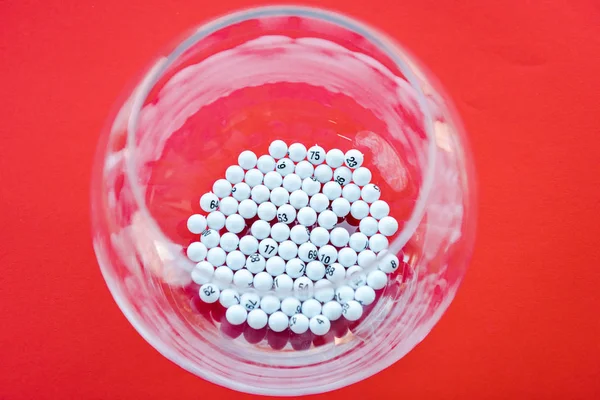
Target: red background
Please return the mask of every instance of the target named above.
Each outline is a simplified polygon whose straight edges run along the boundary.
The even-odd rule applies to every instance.
[[[534,1],[368,0],[308,1],[348,13],[376,26],[402,41],[440,78],[455,101],[470,134],[479,180],[479,231],[472,265],[453,305],[425,341],[402,360],[376,376],[345,389],[314,397],[319,399],[378,398],[476,399],[537,398],[600,398],[600,289],[600,228],[600,100],[600,8],[598,1]],[[195,0],[101,0],[0,0],[0,264],[0,399],[160,399],[253,398],[207,383],[178,368],[147,345],[119,312],[101,278],[91,246],[88,210],[89,179],[95,144],[105,119],[123,87],[166,45],[199,22],[234,9],[256,4],[246,0],[209,1]]]

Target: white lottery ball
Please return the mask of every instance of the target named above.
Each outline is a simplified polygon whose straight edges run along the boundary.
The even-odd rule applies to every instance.
[[[298,256],[302,261],[307,262],[313,261],[318,259],[318,250],[316,246],[314,244],[310,243],[305,243],[301,245],[300,246],[298,250]]]
[[[277,242],[282,242],[288,240],[290,235],[290,228],[287,224],[282,222],[277,223],[271,227],[271,238]]]
[[[250,170],[246,172],[244,180],[248,185],[252,188],[259,185],[263,183],[264,176],[262,172],[261,172],[257,169],[250,169]]]
[[[295,167],[294,163],[290,159],[286,158],[279,160],[276,165],[276,170],[280,175],[284,177],[294,172],[295,171]]]
[[[232,189],[232,184],[228,181],[225,179],[218,179],[213,185],[212,190],[215,195],[220,198],[224,198],[230,196]]]
[[[351,207],[350,212],[353,218],[360,220],[368,216],[369,212],[369,206],[366,202],[362,200],[359,200],[351,204]]]
[[[351,288],[356,289],[359,287],[366,285],[367,277],[363,270],[360,266],[355,265],[347,269],[347,277],[349,280],[348,284]]]
[[[258,273],[254,276],[254,279],[253,284],[255,288],[256,289],[260,291],[267,291],[271,289],[273,284],[273,277],[268,273],[263,271]]]
[[[288,204],[282,204],[277,210],[277,219],[279,223],[281,223],[290,224],[294,222],[296,217],[296,209],[292,206]]]
[[[299,143],[294,143],[289,146],[288,151],[289,158],[293,161],[297,162],[301,161],[306,157],[307,151],[306,147],[303,144]]]
[[[322,303],[325,303],[332,300],[335,295],[335,291],[333,285],[331,281],[324,279],[322,279],[314,283],[314,295],[315,299],[316,299]]]
[[[336,198],[336,199],[332,201],[331,206],[332,210],[338,217],[342,217],[342,218],[346,216],[350,213],[351,208],[351,204],[349,203],[347,199],[341,198]]]
[[[330,230],[334,228],[338,221],[338,217],[337,216],[333,211],[329,210],[325,210],[319,214],[318,217],[318,225],[326,229]]]
[[[315,246],[320,247],[325,245],[329,242],[330,236],[329,230],[326,229],[321,227],[318,227],[313,229],[310,233],[310,240]]]
[[[285,273],[286,266],[286,262],[280,256],[274,256],[267,259],[266,264],[266,271],[274,277]]]
[[[297,299],[294,297],[287,297],[282,300],[281,305],[281,310],[284,314],[288,316],[292,316],[301,312],[301,302]]]
[[[227,288],[232,282],[234,273],[228,266],[222,266],[215,269],[213,276],[214,282],[217,286],[223,289]]]
[[[222,229],[225,225],[226,218],[224,214],[222,212],[218,211],[213,211],[206,217],[207,225],[210,229],[218,230]]]
[[[315,212],[319,213],[325,210],[326,210],[329,205],[329,200],[325,194],[321,193],[317,193],[310,198],[310,203],[309,201],[310,206]]]
[[[341,150],[337,149],[332,149],[327,152],[326,157],[326,163],[332,168],[337,168],[343,165],[344,163],[344,154]]]
[[[321,304],[318,300],[314,299],[308,299],[302,303],[302,314],[309,318],[311,318],[321,313],[321,308],[322,308]]]
[[[234,285],[241,289],[243,289],[247,288],[251,286],[253,282],[253,278],[254,278],[251,272],[246,269],[240,269],[234,273],[233,280]]]
[[[270,197],[270,201],[276,206],[278,207],[288,203],[289,197],[289,191],[282,187],[277,187],[271,191]]]
[[[249,199],[250,197],[251,192],[251,188],[244,182],[240,182],[235,185],[234,186],[231,192],[231,196],[235,198],[237,200],[241,202],[242,200]]]
[[[310,234],[308,228],[304,226],[300,225],[296,225],[290,230],[290,234],[289,238],[295,243],[299,245],[301,245],[305,243],[309,240],[310,236],[309,237]]]
[[[205,213],[209,213],[218,209],[219,205],[219,199],[215,194],[211,193],[207,193],[203,195],[202,195],[200,199],[200,206]]]
[[[318,261],[311,261],[306,265],[306,269],[305,273],[307,277],[314,281],[317,281],[323,278],[325,274],[325,266],[322,262]]]
[[[271,295],[267,295],[261,298],[260,307],[266,314],[271,314],[279,310],[280,308],[280,300],[275,296]]]
[[[197,262],[201,261],[205,259],[208,251],[207,246],[201,242],[192,242],[188,247],[186,251],[187,257],[192,261]]]
[[[296,174],[302,179],[308,178],[312,176],[314,172],[314,167],[310,162],[306,161],[301,161],[296,165],[295,170],[295,174]]]
[[[367,248],[368,244],[368,237],[363,233],[359,232],[355,232],[350,236],[349,243],[349,247],[353,249],[354,251],[359,252],[360,252]]]
[[[286,240],[286,241],[281,242],[278,247],[278,255],[283,259],[287,261],[292,259],[295,258],[298,252],[298,247],[294,242],[290,240]]]
[[[290,260],[286,263],[285,272],[289,278],[298,278],[302,276],[305,272],[306,266],[305,262],[297,258],[295,258]]]
[[[359,226],[360,232],[364,234],[368,237],[370,237],[374,235],[378,232],[378,222],[375,218],[368,216],[367,216],[360,221]]]
[[[380,258],[378,265],[379,269],[386,273],[391,273],[396,271],[400,265],[399,259],[393,254],[386,253],[381,259]]]
[[[190,216],[187,221],[187,227],[190,232],[194,234],[199,234],[206,229],[207,225],[207,223],[206,219],[203,215],[197,214],[193,214],[195,215]],[[308,196],[307,199],[308,201]]]
[[[221,212],[226,216],[228,216],[236,213],[238,210],[239,203],[235,198],[231,197],[228,197],[224,198],[220,201],[219,210]]]
[[[298,223],[304,226],[311,226],[315,224],[317,220],[317,214],[313,208],[309,207],[304,207],[299,210],[297,214]]]
[[[268,150],[270,155],[275,159],[279,159],[284,157],[286,156],[288,151],[288,147],[286,143],[284,141],[280,140],[274,140],[270,145]]]
[[[234,185],[243,181],[244,179],[245,174],[244,169],[237,165],[233,165],[229,167],[228,167],[225,174],[225,178],[232,184]]]
[[[265,270],[266,265],[266,261],[264,257],[258,253],[254,253],[247,257],[245,266],[247,270],[253,274],[257,274]]]
[[[243,324],[246,320],[247,316],[247,311],[244,307],[239,304],[235,304],[227,308],[226,314],[226,318],[228,322],[232,325],[239,325]]]
[[[349,241],[350,236],[348,231],[345,228],[341,227],[336,227],[331,231],[330,236],[330,241],[334,246],[339,247],[343,247],[347,245]]]
[[[263,310],[259,309],[254,309],[248,313],[247,320],[248,326],[254,329],[260,329],[264,328],[267,324],[268,320],[268,316]]]
[[[220,240],[220,236],[218,232],[214,230],[210,229],[207,229],[201,233],[201,241],[206,247],[208,249],[218,246]]]
[[[375,185],[371,183],[368,184],[362,188],[361,193],[361,198],[366,202],[370,204],[380,199],[381,192],[380,188],[376,185]]]
[[[288,327],[289,319],[287,315],[280,311],[277,311],[269,316],[268,320],[268,324],[270,329],[275,332],[282,332]]]
[[[375,270],[370,272],[367,276],[367,285],[375,290],[379,290],[384,288],[386,286],[388,278],[387,279],[387,274],[380,270]]]
[[[355,184],[351,183],[346,185],[345,185],[342,191],[342,194],[343,198],[347,199],[350,203],[354,203],[356,201],[360,199],[361,193],[361,189]]]
[[[213,276],[215,270],[213,266],[210,262],[206,261],[200,261],[195,267],[192,271],[191,276],[192,280],[197,284],[202,285],[210,282]]]
[[[333,180],[335,181],[342,186],[342,187],[351,182],[352,174],[351,170],[346,167],[340,167],[334,170]]]
[[[290,330],[294,333],[298,334],[302,334],[309,330],[309,319],[306,315],[302,314],[296,314],[291,317],[289,323]]]
[[[301,178],[296,174],[292,173],[290,174],[285,176],[283,180],[283,186],[287,191],[291,193],[292,192],[300,189],[302,185],[302,178]]]
[[[331,181],[331,180],[333,176],[333,170],[328,165],[324,164],[323,164],[316,167],[314,172],[314,176],[316,177],[318,181],[324,184],[325,183]]]
[[[226,259],[226,264],[231,270],[236,271],[237,271],[244,267],[246,262],[246,256],[241,252],[237,250],[235,250],[227,254]]]
[[[335,300],[341,304],[345,304],[349,301],[353,300],[354,298],[354,288],[353,290],[350,286],[345,285],[338,287],[335,292]]]
[[[249,150],[248,150],[241,152],[238,158],[238,165],[244,169],[249,170],[255,167],[257,162],[257,157],[255,153]]]
[[[362,187],[366,185],[370,182],[372,178],[372,174],[370,170],[364,167],[360,167],[356,169],[355,169],[352,174],[352,179],[355,184]]]
[[[346,275],[346,269],[342,265],[338,263],[334,263],[334,264],[327,266],[326,271],[325,277],[330,281],[333,283],[336,283],[340,282],[345,279]]]
[[[324,184],[323,187],[322,191],[325,196],[331,201],[332,201],[338,198],[342,195],[342,188],[337,182],[331,181]]]
[[[245,219],[250,219],[255,217],[257,213],[258,206],[257,203],[250,199],[247,199],[240,202],[238,208],[238,214],[242,216]]]
[[[294,287],[294,293],[295,297],[301,301],[307,300],[313,296],[314,290],[314,284],[307,276],[303,276],[295,279],[293,289]]]
[[[250,311],[256,309],[260,307],[260,297],[257,293],[253,292],[246,292],[241,295],[240,300],[240,304],[244,307],[245,307],[247,311]]]
[[[269,172],[274,171],[276,164],[276,162],[274,158],[268,155],[264,155],[258,158],[256,168],[264,174],[266,174]]]
[[[276,217],[277,209],[277,208],[273,203],[269,202],[264,202],[259,205],[257,210],[257,214],[260,219],[264,221],[271,221]]]
[[[223,307],[228,308],[229,308],[235,305],[239,305],[240,303],[240,297],[237,291],[233,289],[225,289],[221,291],[220,298],[220,303]]]
[[[357,260],[357,255],[356,251],[351,248],[345,247],[338,252],[338,262],[344,266],[345,267],[349,267],[356,264]]]
[[[258,240],[254,237],[249,235],[246,235],[240,239],[239,246],[239,250],[244,254],[248,256],[248,255],[256,253],[258,249],[258,244],[259,244]]]
[[[283,177],[277,172],[276,171],[272,171],[267,173],[264,177],[263,183],[268,189],[272,190],[276,188],[281,186],[283,181]]]
[[[372,304],[375,299],[376,295],[374,289],[369,286],[361,286],[356,289],[355,294],[355,300],[362,305],[365,306]]]
[[[302,208],[307,206],[309,202],[309,198],[308,196],[304,191],[300,190],[296,190],[291,193],[289,198],[289,202],[294,208],[298,210]]]
[[[216,285],[208,283],[201,286],[199,292],[201,300],[206,303],[214,303],[219,300],[220,293],[220,289]]]
[[[324,149],[321,147],[317,145],[315,145],[308,149],[307,154],[307,159],[310,163],[314,165],[318,165],[324,162],[326,157],[326,153]]]
[[[322,315],[318,315],[311,318],[309,324],[310,329],[313,334],[318,336],[322,336],[328,333],[330,329],[331,324],[329,319]]]
[[[344,161],[346,166],[350,168],[355,169],[361,167],[363,163],[364,159],[364,155],[359,151],[355,149],[354,149],[347,151],[344,157]]]
[[[382,200],[378,200],[374,202],[373,202],[370,207],[370,212],[371,216],[378,220],[380,220],[385,217],[389,215],[390,209],[388,203]]]
[[[388,238],[383,235],[378,233],[369,238],[369,248],[376,253],[378,253],[388,248],[389,244]]]
[[[226,260],[226,252],[220,247],[215,247],[208,250],[206,260],[214,266],[217,267],[224,265]]]
[[[363,306],[355,300],[351,300],[344,304],[342,308],[342,313],[345,318],[349,321],[357,321],[362,316],[363,312]]]
[[[252,224],[251,229],[251,233],[256,239],[261,240],[266,238],[269,237],[271,230],[271,225],[267,222],[263,220],[257,220]]]
[[[251,189],[251,199],[257,204],[261,204],[266,202],[270,199],[271,192],[266,186],[261,184],[256,186]]]
[[[395,218],[388,216],[382,218],[379,222],[378,227],[380,233],[386,236],[391,236],[397,232],[398,228],[398,223]]]
[[[317,180],[312,178],[313,177],[308,177],[303,180],[301,189],[309,196],[312,196],[316,194],[320,191],[321,187],[321,185]]]
[[[276,292],[285,296],[288,296],[291,292],[293,288],[293,279],[287,274],[283,274],[274,278],[274,285]]]
[[[329,265],[336,262],[336,261],[338,257],[338,253],[334,246],[328,245],[326,245],[321,247],[318,251],[318,256],[320,261],[325,265]]]
[[[322,306],[322,314],[331,321],[333,321],[337,320],[341,317],[342,313],[342,305],[336,301],[329,301]]]
[[[227,217],[225,225],[226,229],[230,232],[234,234],[240,233],[246,226],[246,222],[242,216],[238,214],[234,214]],[[246,199],[239,204],[242,205]]]

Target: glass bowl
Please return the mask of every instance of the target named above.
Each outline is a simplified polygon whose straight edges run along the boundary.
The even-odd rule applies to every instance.
[[[400,46],[372,28],[337,13],[303,7],[267,7],[241,11],[204,24],[165,55],[159,56],[135,87],[127,92],[100,140],[92,181],[93,244],[104,278],[120,309],[139,333],[162,354],[184,369],[217,384],[248,393],[287,396],[326,392],[360,381],[396,362],[425,337],[450,304],[465,272],[474,241],[475,206],[473,168],[462,128],[453,107],[432,76]],[[200,211],[198,200],[246,148],[265,155],[269,145],[275,139],[344,150],[356,148],[365,153],[365,161],[400,227],[390,244],[390,251],[398,255],[402,264],[357,322],[347,323],[343,318],[333,323],[327,336],[250,329],[247,325],[232,326],[224,318],[224,309],[218,304],[203,304],[198,298],[198,288],[189,277],[194,264],[185,257],[185,248],[199,237],[186,231],[186,218]]]

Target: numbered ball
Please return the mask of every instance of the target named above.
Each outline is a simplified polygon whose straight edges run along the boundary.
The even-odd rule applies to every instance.
[[[257,157],[255,153],[249,150],[248,150],[241,152],[238,158],[238,165],[244,169],[247,170],[251,169],[255,167],[257,162]]]
[[[301,189],[309,196],[312,196],[316,194],[320,191],[321,187],[321,184],[314,178],[310,177],[303,180]]]
[[[306,315],[300,314],[294,314],[290,319],[289,326],[291,331],[297,334],[302,334],[306,332],[309,328],[309,319]]]
[[[219,205],[219,199],[215,194],[211,193],[207,193],[203,195],[202,195],[200,199],[200,205],[201,209],[207,213],[209,213],[218,209]]]
[[[282,332],[288,327],[289,319],[287,315],[280,311],[277,311],[269,316],[268,320],[268,324],[270,329],[275,332]]]
[[[378,227],[380,233],[386,236],[391,236],[395,234],[398,229],[398,223],[395,218],[388,216],[382,218],[379,222]]]
[[[353,218],[357,220],[361,220],[369,215],[369,206],[366,202],[362,200],[359,200],[351,204],[350,212]]]
[[[222,229],[225,225],[226,218],[225,216],[222,212],[218,211],[213,211],[208,215],[206,219],[208,228],[219,231],[218,230]]]
[[[367,285],[375,290],[383,289],[386,285],[388,280],[386,273],[380,270],[375,270],[370,272],[367,276]]]
[[[294,287],[294,293],[295,297],[301,301],[307,300],[313,296],[314,290],[314,284],[307,276],[302,276],[296,279],[295,278],[293,289]]]
[[[242,305],[247,311],[251,311],[260,307],[260,296],[257,294],[253,292],[246,292],[241,295],[240,301],[240,305]]]
[[[335,295],[335,291],[333,285],[331,281],[324,279],[322,279],[314,283],[314,298],[322,303],[325,303],[332,300]]]
[[[310,162],[306,161],[301,161],[296,165],[295,170],[295,174],[299,176],[302,179],[308,178],[312,176],[314,172],[314,167]]]
[[[317,193],[310,198],[310,203],[309,201],[310,206],[315,212],[319,213],[325,210],[326,210],[329,205],[329,199],[322,193]]]
[[[228,231],[234,234],[240,233],[246,226],[245,220],[244,219],[241,215],[237,214],[234,214],[227,217],[226,220],[225,226],[227,230]]]
[[[295,171],[295,167],[294,162],[289,159],[286,158],[279,160],[276,165],[276,170],[280,175],[284,177],[289,174],[293,173]]]
[[[395,256],[395,255],[387,253],[380,259],[378,265],[379,269],[386,273],[392,273],[396,271],[400,265],[399,259]]]
[[[332,201],[340,197],[342,193],[342,188],[337,182],[331,181],[324,184],[322,192],[328,199],[328,200]]]
[[[333,200],[331,204],[332,210],[337,216],[342,218],[347,216],[350,212],[351,208],[351,204],[349,203],[347,199],[341,198],[335,198],[337,199]]]
[[[303,191],[301,190],[295,190],[290,194],[289,198],[289,202],[294,208],[298,210],[302,208],[307,206],[309,202],[309,198],[307,194]]]
[[[347,245],[349,241],[350,236],[348,231],[345,228],[341,227],[336,227],[331,231],[330,236],[330,240],[331,244],[337,247],[343,247]]]
[[[298,252],[298,256],[302,261],[307,262],[313,261],[318,259],[318,252],[317,248],[314,244],[310,243],[303,243],[303,244],[299,246]]]
[[[188,247],[186,251],[187,257],[192,261],[197,262],[201,261],[205,259],[208,251],[207,246],[200,242],[192,242]]]
[[[310,233],[310,240],[315,246],[320,247],[326,245],[329,241],[330,237],[330,233],[327,229],[320,227],[318,227],[313,229]]]
[[[311,261],[306,265],[306,269],[305,273],[307,277],[314,281],[317,281],[321,279],[325,276],[325,266],[322,262],[318,261]]]
[[[329,319],[322,315],[318,315],[311,318],[309,324],[310,329],[313,334],[318,336],[322,336],[328,333],[330,329],[331,324]]]
[[[293,173],[286,175],[283,180],[283,186],[287,191],[291,193],[292,192],[301,189],[302,183],[302,178],[301,178],[296,174]]]
[[[233,188],[231,192],[231,196],[235,198],[237,200],[241,202],[243,200],[250,199],[251,189],[245,182],[240,182],[233,186]]]
[[[304,273],[306,269],[306,263],[301,260],[297,258],[296,258],[289,260],[286,264],[285,273],[291,278],[297,278],[301,277]]]
[[[245,174],[244,169],[237,165],[234,165],[227,168],[225,175],[226,180],[230,182],[230,183],[234,185],[243,181],[244,179]]]
[[[247,257],[245,267],[253,274],[257,274],[264,271],[266,265],[266,261],[264,257],[258,253],[254,253]]]
[[[325,160],[326,154],[325,150],[321,147],[317,145],[315,145],[308,149],[307,154],[307,159],[310,163],[314,165],[318,165],[324,162]]]
[[[354,299],[354,288],[353,290],[350,286],[344,285],[337,288],[336,291],[335,297],[336,301],[343,305],[350,301]]]
[[[226,264],[231,270],[236,271],[237,271],[244,267],[246,262],[246,256],[241,252],[237,250],[235,250],[227,254],[226,259]]]
[[[208,250],[206,260],[214,266],[217,267],[224,265],[226,260],[226,252],[220,247],[215,247]]]
[[[326,157],[326,163],[332,168],[337,168],[343,165],[344,163],[344,154],[341,150],[337,149],[332,149],[327,152]]]
[[[238,208],[238,214],[242,216],[245,219],[250,219],[255,217],[257,213],[258,206],[257,203],[250,199],[247,199],[240,202]]]
[[[224,289],[221,293],[219,298],[220,302],[221,305],[226,308],[229,308],[235,305],[239,305],[240,303],[240,298],[239,294],[236,290],[232,289]]]
[[[200,261],[195,267],[192,271],[191,275],[192,281],[197,284],[202,285],[210,282],[214,274],[215,269],[211,263],[207,261]]]
[[[361,186],[361,187],[366,185],[370,182],[372,178],[372,174],[370,170],[364,167],[360,167],[356,169],[355,169],[352,174],[352,180],[356,185]]]
[[[326,245],[321,247],[318,251],[318,256],[320,261],[326,266],[336,262],[338,255],[338,253],[334,246],[328,245]]]
[[[271,191],[270,200],[275,206],[279,207],[283,205],[288,203],[289,197],[289,193],[285,188],[281,187],[277,187]]]
[[[280,300],[275,296],[271,295],[267,295],[262,298],[260,303],[260,307],[265,313],[270,315],[271,314],[279,310],[280,308]]]
[[[271,190],[281,186],[283,181],[283,177],[277,172],[276,171],[272,171],[265,174],[263,182],[266,187]]]
[[[374,289],[369,286],[359,286],[355,291],[355,300],[362,305],[365,306],[372,304],[376,297],[376,293],[375,293]]]
[[[330,230],[334,228],[338,221],[338,217],[337,216],[333,211],[329,210],[325,210],[318,215],[318,219],[317,219],[319,226],[320,226],[326,229]]]
[[[251,229],[251,233],[256,239],[261,240],[266,238],[270,235],[271,231],[271,225],[267,222],[263,220],[257,220],[252,224]]]
[[[301,302],[297,299],[294,297],[287,297],[281,301],[281,311],[286,315],[291,317],[292,316],[296,314],[301,313]]]
[[[352,174],[351,170],[346,167],[340,167],[334,170],[333,180],[342,186],[342,187],[351,182]]]
[[[277,218],[278,222],[287,223],[285,224],[290,224],[294,222],[296,218],[296,213],[297,215],[296,209],[292,206],[288,204],[284,204],[279,207],[277,211]]]
[[[351,248],[345,247],[338,252],[338,256],[337,256],[339,263],[343,265],[345,267],[349,267],[356,264],[357,260],[357,255],[356,251]]]
[[[342,191],[342,195],[349,203],[353,203],[358,200],[360,199],[361,193],[361,189],[355,184],[351,183],[344,186],[344,187]]]
[[[195,215],[190,216],[187,221],[187,227],[190,232],[194,234],[199,234],[205,230],[207,226],[207,223],[206,219],[203,215],[197,214],[193,214]],[[308,200],[308,195],[307,197],[307,202]]]
[[[349,243],[350,248],[357,252],[360,252],[367,248],[368,244],[368,237],[363,233],[359,232],[355,232],[350,236]]]
[[[226,216],[232,215],[236,213],[238,210],[239,203],[235,198],[231,197],[226,197],[221,200],[219,206],[219,211],[225,215]]]
[[[342,308],[342,313],[345,318],[349,321],[355,321],[359,320],[363,313],[363,306],[355,300],[351,300],[344,304]]]
[[[276,216],[277,212],[277,208],[273,203],[269,202],[264,202],[258,206],[257,213],[258,216],[261,220],[266,221],[272,221]]]
[[[267,291],[271,289],[273,284],[273,277],[268,273],[263,271],[258,273],[254,276],[253,284],[255,289],[261,291]]]
[[[249,185],[249,187],[253,188],[263,183],[264,175],[264,174],[257,169],[252,169],[248,171],[247,171],[245,175],[244,181]]]
[[[274,239],[270,238],[265,238],[267,239],[262,240],[259,245],[259,252],[264,258],[268,259],[277,256],[278,250],[278,244]]]
[[[259,205],[264,203],[269,201],[268,200],[270,199],[271,191],[264,185],[257,185],[251,189],[251,198],[255,203]]]
[[[341,317],[342,313],[342,305],[336,301],[330,301],[326,303],[325,303],[322,308],[322,314],[331,321],[335,321],[339,319]]]
[[[248,313],[247,318],[247,322],[250,327],[254,329],[260,329],[264,328],[267,324],[268,320],[268,316],[263,310],[259,309],[254,309]]]
[[[351,288],[356,289],[359,287],[366,285],[366,281],[367,277],[360,266],[355,265],[347,269],[346,275],[349,280],[348,284]]]
[[[284,296],[289,296],[292,291],[293,287],[293,280],[290,276],[286,274],[282,274],[274,278],[274,287],[277,293]]]
[[[315,299],[309,299],[305,301],[302,304],[301,311],[302,309],[302,314],[309,318],[311,318],[321,313],[321,309],[322,307],[320,302]]]
[[[355,169],[361,167],[363,163],[364,159],[364,155],[359,151],[355,149],[354,149],[347,151],[344,157],[344,161],[346,166],[350,168]]]
[[[325,183],[331,181],[331,180],[333,176],[333,170],[328,165],[324,164],[323,164],[316,167],[314,173],[315,178],[320,182],[324,184]]]
[[[309,239],[309,229],[304,226],[300,225],[296,225],[290,230],[290,234],[289,238],[295,243],[299,245],[306,243]]]
[[[239,325],[243,324],[246,320],[247,316],[247,310],[242,306],[238,304],[234,304],[227,309],[226,314],[226,318],[228,322],[232,325]]]
[[[346,276],[346,270],[343,265],[338,263],[334,263],[333,265],[327,266],[325,275],[326,279],[333,283],[338,283],[344,280]]]
[[[294,143],[289,146],[288,152],[289,158],[293,161],[297,162],[301,161],[306,157],[307,151],[306,147],[303,144],[299,143]]]
[[[206,247],[208,249],[218,246],[220,240],[220,236],[218,232],[214,230],[210,229],[207,229],[201,233],[201,241]]]
[[[292,259],[295,258],[298,252],[298,247],[294,242],[290,240],[286,240],[286,241],[281,242],[278,247],[278,255],[283,259],[287,261]]]
[[[240,239],[239,246],[239,250],[244,254],[248,256],[249,255],[256,253],[258,250],[258,241],[255,237],[248,235],[246,235]]]
[[[260,157],[259,157],[257,161],[257,169],[263,173],[263,174],[267,174],[269,172],[274,171],[276,164],[276,162],[274,158],[268,155],[264,155]]]
[[[270,145],[268,150],[270,155],[275,159],[280,159],[286,156],[288,151],[288,147],[287,145],[284,141],[280,140],[274,140]]]
[[[375,185],[371,183],[364,186],[361,191],[361,198],[366,202],[370,204],[380,199],[381,192],[380,188],[376,185]]]
[[[251,286],[253,282],[253,278],[254,278],[251,272],[246,269],[240,269],[234,273],[233,280],[234,285],[241,289],[245,289]]]
[[[286,266],[286,262],[281,257],[277,256],[273,256],[268,258],[266,262],[266,271],[274,277],[285,273]],[[261,248],[266,247],[262,245],[261,241]],[[269,249],[270,251],[270,246]]]
[[[367,216],[360,221],[359,226],[360,232],[364,234],[368,237],[370,237],[374,235],[378,232],[378,222],[375,218]]]
[[[282,242],[289,239],[290,233],[290,228],[287,224],[282,222],[279,222],[272,226],[271,231],[271,236],[274,240],[278,242]]]
[[[214,303],[219,300],[220,292],[219,288],[215,284],[208,283],[201,286],[199,291],[200,297],[202,301],[209,304]]]
[[[215,283],[219,288],[224,289],[228,287],[232,283],[234,274],[232,270],[227,266],[222,266],[215,269],[213,277]]]
[[[376,253],[378,253],[388,248],[389,243],[388,238],[383,235],[379,233],[375,234],[369,238],[369,248]]]
[[[304,226],[311,226],[315,224],[317,220],[317,214],[313,208],[309,207],[304,207],[299,210],[297,214],[297,218],[299,223]]]
[[[232,189],[232,184],[228,181],[225,179],[218,179],[213,185],[212,190],[215,195],[220,198],[224,198],[230,196]]]

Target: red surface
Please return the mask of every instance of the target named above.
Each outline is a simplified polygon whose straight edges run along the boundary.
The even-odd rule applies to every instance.
[[[470,271],[453,305],[425,341],[400,362],[374,377],[353,386],[315,398],[337,399],[358,398],[590,399],[600,397],[600,290],[600,211],[600,100],[600,8],[597,1],[412,1],[370,0],[368,9],[363,1],[326,0],[318,3],[357,16],[398,38],[437,74],[455,100],[469,132],[478,170],[480,209],[478,240]],[[252,398],[202,381],[172,364],[147,345],[119,312],[101,278],[91,246],[89,230],[88,191],[92,153],[105,118],[124,85],[147,64],[157,50],[202,20],[252,3],[248,1],[56,1],[3,0],[0,4],[0,217],[0,321],[0,399],[145,399]]]

